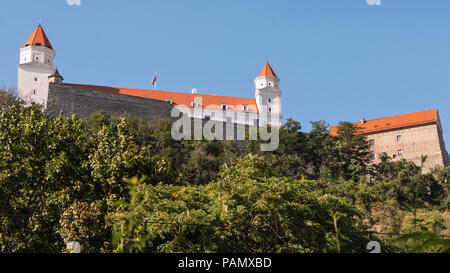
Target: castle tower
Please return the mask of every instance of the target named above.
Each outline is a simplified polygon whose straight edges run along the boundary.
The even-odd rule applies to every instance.
[[[55,56],[55,52],[41,25],[39,25],[31,35],[20,50],[20,63],[18,67],[18,97],[26,102],[28,105],[37,103],[47,106],[48,93],[49,89],[49,78],[56,72],[53,66]]]
[[[282,117],[281,110],[281,92],[279,88],[279,84],[280,80],[277,76],[268,62],[267,62],[263,68],[259,76],[254,80],[256,89],[255,94],[255,98],[259,111],[260,115],[268,115],[269,118],[268,123],[274,126],[281,126],[281,121]]]
[[[58,69],[55,69],[53,73],[48,77],[49,83],[62,83],[64,79],[60,73],[59,73]]]

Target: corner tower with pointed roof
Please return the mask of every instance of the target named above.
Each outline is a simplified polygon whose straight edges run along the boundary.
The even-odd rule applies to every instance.
[[[44,105],[46,108],[49,88],[49,77],[55,74],[54,62],[55,52],[41,25],[38,25],[31,35],[26,41],[20,50],[20,62],[18,68],[18,97],[26,102],[28,105],[36,103]]]
[[[280,80],[277,76],[268,62],[264,66],[259,76],[255,80],[255,98],[259,111],[260,115],[268,115],[268,123],[274,126],[281,126],[282,115],[281,108],[281,92],[279,88],[279,84]]]

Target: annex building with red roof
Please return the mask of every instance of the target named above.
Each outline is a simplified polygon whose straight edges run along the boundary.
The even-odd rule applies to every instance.
[[[440,120],[438,109],[431,110],[423,111],[387,117],[369,120],[361,118],[359,122],[352,123],[358,128],[357,134],[366,134],[373,151],[371,157],[374,163],[379,163],[381,154],[385,153],[395,161],[403,159],[413,162],[420,167],[422,156],[427,156],[423,171],[426,172],[437,166],[450,166],[450,158],[445,146],[443,138],[443,129]],[[330,128],[330,135],[335,136],[339,135],[339,126],[334,126]]]
[[[41,25],[39,25],[25,42],[20,50],[20,60],[18,76],[18,97],[29,104],[38,103],[47,108],[49,104],[58,105],[65,114],[77,114],[83,117],[102,110],[111,115],[119,115],[124,112],[148,120],[153,120],[170,116],[170,109],[175,108],[193,118],[254,126],[269,124],[273,126],[281,126],[282,115],[281,108],[281,92],[279,88],[279,79],[267,61],[258,77],[254,80],[255,90],[253,98],[247,98],[201,94],[195,88],[190,92],[178,92],[92,85],[73,83],[66,83],[58,70],[54,68],[55,51]]]

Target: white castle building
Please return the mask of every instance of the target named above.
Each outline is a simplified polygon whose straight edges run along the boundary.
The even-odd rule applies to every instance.
[[[280,80],[267,62],[258,77],[254,80],[255,88],[254,98],[245,98],[200,94],[194,89],[189,93],[136,89],[116,87],[63,83],[63,78],[54,66],[55,52],[41,25],[39,25],[31,35],[20,50],[20,63],[18,67],[18,97],[29,104],[41,104],[46,108],[49,102],[49,94],[51,87],[56,85],[100,92],[111,93],[167,102],[190,117],[256,126],[267,124],[274,126],[281,126],[282,115],[281,100],[281,92],[279,88]]]

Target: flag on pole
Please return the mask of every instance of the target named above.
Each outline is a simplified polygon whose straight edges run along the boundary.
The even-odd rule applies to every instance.
[[[156,87],[157,75],[157,73],[152,81],[153,88],[154,87]]]

